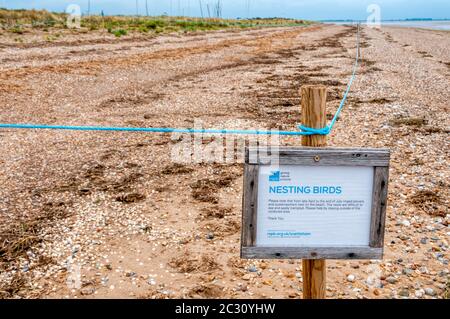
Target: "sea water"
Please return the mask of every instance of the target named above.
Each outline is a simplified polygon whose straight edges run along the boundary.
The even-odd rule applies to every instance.
[[[446,30],[450,31],[450,20],[438,20],[440,21],[434,20],[433,21],[427,20],[422,21],[385,21],[381,22],[381,25],[384,26],[407,27],[412,28],[431,29],[436,30]],[[326,23],[341,24],[339,25],[346,24],[352,24],[352,22],[344,22],[338,21],[340,22],[324,22]]]
[[[402,21],[394,22],[396,21],[390,22],[391,21],[387,22],[382,22],[382,25],[387,26],[397,26],[401,27],[420,28],[426,29],[443,30],[450,30],[450,21]]]

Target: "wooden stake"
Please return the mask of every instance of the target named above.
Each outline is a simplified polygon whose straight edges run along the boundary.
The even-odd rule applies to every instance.
[[[302,124],[307,127],[314,128],[322,128],[326,126],[326,106],[327,92],[325,86],[305,86],[301,88],[302,106],[301,115],[302,113]],[[302,260],[303,282],[303,299],[325,299],[326,287],[326,260]],[[325,135],[314,135],[312,136],[302,136],[302,146],[319,147],[326,146],[327,140]]]
[[[302,105],[302,109],[301,113],[302,117],[302,124],[307,127],[314,128],[322,128],[326,126],[326,96],[327,94],[325,86],[305,86],[301,88]],[[326,145],[326,135],[314,135],[312,136],[302,136],[302,146],[320,147]]]

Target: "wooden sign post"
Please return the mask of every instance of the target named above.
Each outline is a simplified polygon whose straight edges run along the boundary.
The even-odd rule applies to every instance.
[[[305,136],[302,140],[302,147],[279,147],[269,150],[263,147],[252,147],[246,149],[244,173],[241,257],[248,259],[303,259],[303,291],[305,299],[325,298],[326,286],[326,259],[382,259],[383,253],[385,216],[386,208],[390,151],[386,149],[344,148],[325,148],[326,136]],[[326,87],[314,87],[308,86],[302,88],[302,119],[303,125],[314,128],[323,128],[326,124]]]
[[[316,128],[322,128],[326,126],[326,104],[327,94],[326,87],[322,86],[305,86],[301,88],[301,110],[302,124],[307,127]],[[304,259],[302,263],[303,291],[303,299],[324,299],[326,294],[326,260]],[[324,147],[327,143],[327,135],[313,135],[311,136],[302,136],[302,146],[317,147]]]

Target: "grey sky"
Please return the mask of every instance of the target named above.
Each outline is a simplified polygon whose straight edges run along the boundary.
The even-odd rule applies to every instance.
[[[450,18],[450,0],[345,0],[221,0],[222,4],[224,17],[267,17],[282,17],[312,19],[367,19],[366,9],[371,3],[379,4],[381,8],[382,19],[413,18],[421,17],[430,18]],[[210,3],[210,7],[219,0],[147,0],[149,9],[151,15],[159,15],[165,13],[175,15],[185,15],[200,16],[199,1],[203,2],[204,14],[207,15],[206,3]],[[87,11],[88,5],[88,0],[0,0],[0,7],[15,8],[43,8],[55,11],[64,11],[67,5],[73,3],[81,5],[83,13]],[[91,0],[91,12],[98,13],[102,10],[107,14],[136,14],[136,0]],[[145,14],[145,0],[138,0],[140,14]]]

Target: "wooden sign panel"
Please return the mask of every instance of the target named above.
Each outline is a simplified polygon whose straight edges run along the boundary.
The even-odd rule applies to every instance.
[[[253,148],[247,149],[244,177],[244,183],[241,257],[248,259],[381,259],[383,254],[384,232],[390,152],[385,149],[304,148],[280,148],[277,153],[268,153],[265,149]]]

